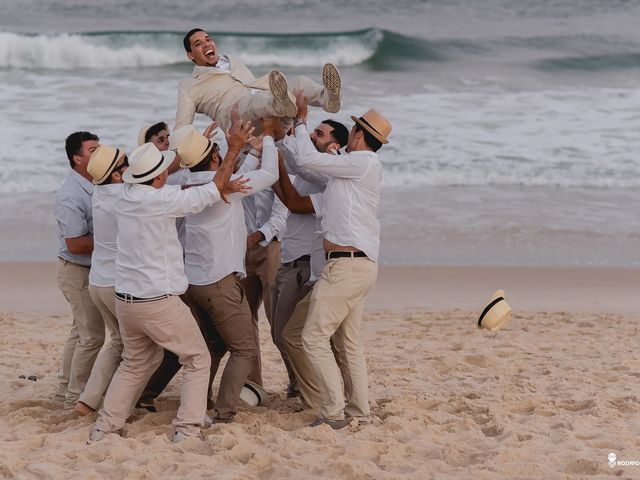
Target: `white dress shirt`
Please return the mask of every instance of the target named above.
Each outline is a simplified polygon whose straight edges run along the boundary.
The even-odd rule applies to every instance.
[[[322,229],[325,239],[338,245],[351,246],[360,249],[373,261],[377,262],[380,242],[380,227],[377,215],[379,204],[379,189],[381,178],[381,165],[376,153],[369,151],[355,151],[340,155],[312,151],[308,145],[312,144],[306,126],[302,123],[295,130],[300,152],[305,152],[296,159],[298,164],[303,168],[325,174],[330,176],[325,193],[325,202]]]
[[[189,174],[190,172],[188,168],[179,168],[178,170],[168,175],[166,185],[178,185],[182,186],[187,184],[189,180]],[[184,248],[186,240],[185,223],[185,217],[180,217],[176,219],[176,227],[178,234],[178,238],[181,245]]]
[[[245,197],[242,202],[245,213],[245,220],[246,228],[249,233],[253,233],[259,231],[263,233],[265,239],[258,243],[265,248],[274,238],[280,240],[284,234],[288,213],[288,209],[277,197],[273,189],[269,187],[260,191],[257,194]],[[244,173],[246,169],[251,168],[249,158],[244,163],[242,168],[238,173]]]
[[[314,244],[318,236],[317,232],[318,228],[316,218],[313,214],[298,214],[290,213],[287,219],[285,236],[283,236],[281,250],[281,263],[288,263],[304,255],[311,255]],[[300,174],[303,169],[299,168],[295,161],[295,157],[299,155],[299,151],[296,139],[292,136],[288,136],[278,143],[279,149],[283,153],[287,170],[296,175],[293,181],[293,185],[301,196],[306,196],[320,192],[325,189],[328,177],[310,171],[304,178]],[[315,180],[314,183],[306,179]]]
[[[252,189],[243,193],[235,193],[229,196],[229,204],[220,201],[198,213],[187,215],[186,222],[185,272],[191,285],[207,285],[218,281],[231,273],[235,272],[245,277],[245,257],[247,233],[242,199],[268,188],[278,180],[277,152],[272,138],[267,136],[263,141],[262,169],[243,172],[244,178],[249,180],[247,184]],[[217,172],[208,171],[204,172],[191,172],[190,183],[199,183],[211,181]],[[240,174],[231,177],[236,179]]]
[[[92,203],[94,238],[94,247],[91,259],[91,268],[89,276],[89,284],[99,287],[113,287],[115,283],[115,265],[117,254],[117,238],[116,203],[122,192],[123,184],[94,185]]]
[[[122,194],[116,204],[118,235],[118,253],[116,261],[116,292],[124,293],[143,298],[151,298],[165,294],[180,295],[186,291],[188,283],[184,270],[183,253],[178,237],[175,222],[176,218],[201,211],[208,206],[220,200],[220,194],[215,184],[210,183],[182,191],[180,186],[166,185],[159,189],[139,184],[128,184],[123,187]]]

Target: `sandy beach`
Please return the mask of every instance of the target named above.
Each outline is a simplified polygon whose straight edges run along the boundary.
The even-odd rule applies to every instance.
[[[7,478],[219,478],[224,479],[327,478],[336,479],[463,478],[634,478],[640,476],[640,466],[624,465],[609,466],[607,455],[612,451],[620,461],[640,460],[640,399],[637,395],[639,353],[637,349],[639,300],[634,291],[640,277],[637,269],[440,267],[436,268],[383,267],[376,289],[370,295],[364,324],[373,421],[370,425],[353,425],[342,431],[306,427],[315,415],[298,411],[298,401],[285,398],[285,369],[267,334],[266,320],[261,324],[265,383],[270,396],[266,407],[241,406],[236,424],[215,426],[204,431],[205,441],[191,440],[175,446],[167,439],[178,402],[177,378],[159,399],[157,415],[136,410],[122,437],[112,435],[102,442],[85,445],[92,418],[80,418],[51,401],[61,349],[71,319],[65,301],[55,286],[54,263],[0,263],[0,314],[2,357],[0,364],[0,476]],[[505,288],[515,315],[498,333],[476,329],[475,318],[485,299],[497,288]],[[36,375],[37,381],[18,379],[18,375]]]

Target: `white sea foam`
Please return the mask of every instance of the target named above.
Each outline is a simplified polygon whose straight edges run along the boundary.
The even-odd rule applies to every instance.
[[[139,67],[157,67],[187,62],[182,46],[181,36],[173,33],[121,33],[90,35],[73,34],[51,35],[25,35],[0,31],[0,66],[5,68],[74,70],[79,69],[109,69]],[[222,52],[233,55],[240,55],[245,63],[256,66],[274,65],[296,67],[318,67],[328,62],[346,66],[362,63],[374,54],[383,34],[375,29],[359,35],[346,34],[333,36],[301,37],[296,42],[296,37],[283,39],[276,36],[221,36],[217,39]]]

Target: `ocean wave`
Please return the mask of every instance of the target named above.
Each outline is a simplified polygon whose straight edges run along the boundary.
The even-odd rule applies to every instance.
[[[83,69],[147,67],[163,67],[187,62],[182,45],[183,32],[103,32],[50,35],[37,35],[0,32],[0,68],[39,69]],[[220,49],[226,53],[240,56],[246,64],[257,66],[316,67],[328,62],[344,66],[356,65],[369,61],[384,68],[385,61],[391,57],[395,60],[423,60],[427,58],[438,60],[442,55],[436,51],[427,49],[425,42],[382,30],[372,28],[363,30],[344,32],[293,34],[267,34],[217,33],[213,34]]]

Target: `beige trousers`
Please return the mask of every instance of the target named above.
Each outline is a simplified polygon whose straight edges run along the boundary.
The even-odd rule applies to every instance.
[[[123,346],[118,323],[115,313],[115,287],[99,287],[89,284],[89,292],[94,303],[101,314],[110,336],[110,343],[100,351],[83,392],[80,396],[79,400],[96,411],[100,406],[104,395],[121,361]]]
[[[307,294],[311,288],[308,284],[310,276],[310,260],[297,260],[279,266],[271,292],[271,334],[273,342],[279,350],[288,374],[288,383],[287,390],[290,395],[299,392],[295,372],[289,360],[284,342],[283,331],[290,320],[297,305]]]
[[[122,360],[113,378],[105,396],[104,403],[96,422],[96,428],[106,432],[115,432],[123,427],[135,403],[151,375],[162,360],[164,348],[178,355],[183,371],[180,405],[176,417],[173,421],[176,430],[190,436],[198,436],[206,411],[207,391],[210,363],[210,355],[198,326],[189,309],[176,295],[168,298],[138,303],[131,303],[116,299],[116,311],[124,346]]]
[[[271,291],[280,262],[281,254],[280,242],[274,239],[265,247],[258,245],[248,249],[246,255],[246,277],[240,281],[246,295],[251,313],[256,344],[256,354],[252,370],[247,379],[262,386],[261,363],[258,318],[258,310],[263,300],[265,305],[265,313],[271,326]]]
[[[105,326],[101,315],[91,299],[88,288],[89,268],[78,265],[59,258],[57,268],[57,281],[59,288],[71,306],[73,320],[71,330],[63,348],[62,363],[58,377],[60,382],[55,394],[56,400],[65,401],[65,408],[72,408],[77,402],[80,395],[84,389],[97,356],[104,342],[105,332]]]
[[[190,285],[185,295],[185,300],[198,317],[206,332],[210,346],[212,366],[211,379],[215,376],[220,363],[228,350],[229,356],[221,378],[215,405],[216,418],[231,418],[236,412],[236,408],[242,388],[254,364],[256,349],[252,320],[248,304],[242,288],[234,274],[230,274],[217,282],[205,286]]]
[[[243,120],[254,120],[262,117],[275,116],[280,116],[275,106],[274,99],[269,88],[268,75],[264,75],[251,84],[263,90],[252,90],[247,87],[241,96],[233,95],[228,95],[223,97],[218,110],[220,113],[216,119],[220,126],[225,130],[231,126],[230,113],[235,103],[238,102],[238,107],[240,115]],[[295,76],[287,79],[288,88],[291,93],[297,90],[303,90],[308,100],[308,104],[312,106],[323,107],[325,100],[325,90],[323,85],[316,82],[305,76]]]
[[[320,390],[314,369],[302,345],[302,334],[309,310],[312,291],[309,291],[302,300],[297,303],[290,318],[282,332],[282,341],[287,353],[290,365],[296,376],[296,385],[307,408],[320,409],[321,405]],[[342,374],[345,387],[350,389],[350,382],[343,377],[347,370],[345,362],[335,348],[333,338],[330,341],[333,354]]]
[[[377,277],[377,264],[365,257],[354,258],[344,257],[329,260],[322,271],[321,277],[312,290],[309,311],[302,334],[302,344],[314,370],[321,396],[321,416],[328,419],[342,419],[346,413],[355,417],[368,417],[370,413],[368,401],[368,379],[362,339],[360,334],[365,296],[374,284]],[[332,336],[336,350],[345,363],[341,370],[333,355],[330,342]],[[345,410],[345,393],[347,398],[347,402]],[[343,388],[341,376],[345,383]]]

